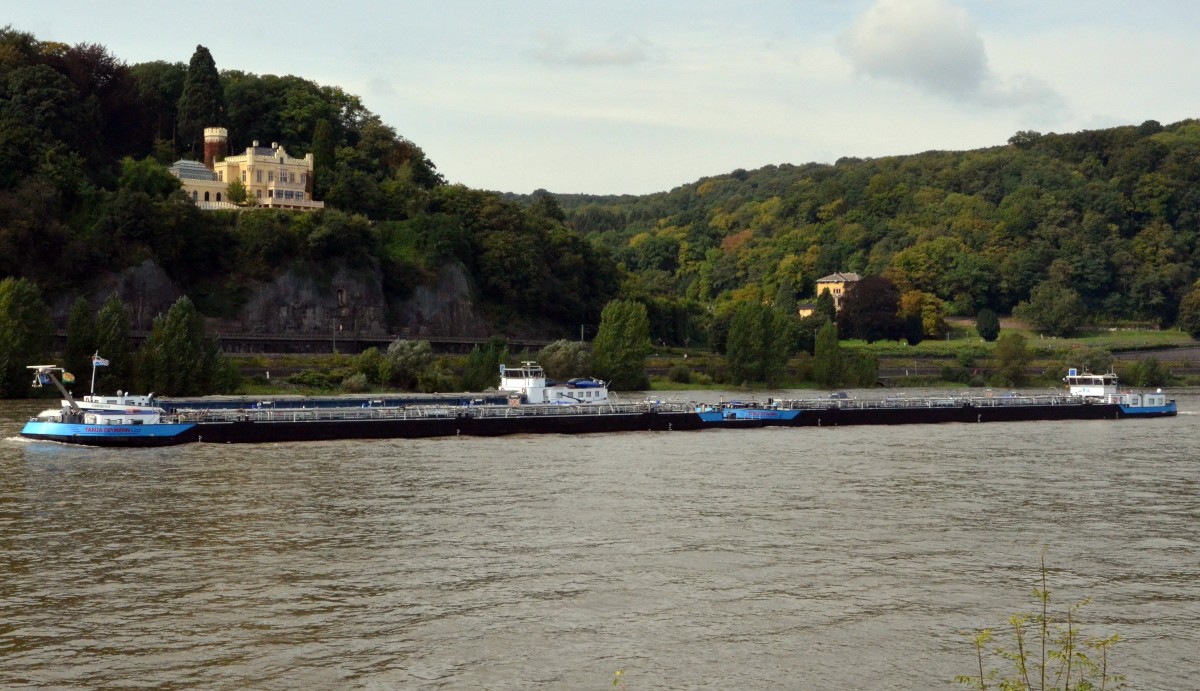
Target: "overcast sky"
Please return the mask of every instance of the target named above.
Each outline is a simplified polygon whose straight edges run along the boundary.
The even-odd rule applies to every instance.
[[[98,43],[129,64],[160,59],[187,63],[198,43],[210,49],[218,67],[262,74],[294,74],[359,95],[370,110],[422,148],[449,181],[490,190],[641,194],[665,190],[710,175],[780,163],[831,162],[842,156],[870,157],[999,145],[1018,130],[1069,132],[1157,120],[1164,124],[1200,115],[1200,3],[1190,0],[717,0],[389,1],[351,3],[308,0],[240,5],[190,4],[144,0],[104,3],[91,0],[0,0],[0,20],[46,41]]]

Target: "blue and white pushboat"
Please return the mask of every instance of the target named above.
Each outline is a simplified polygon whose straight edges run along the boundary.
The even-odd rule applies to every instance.
[[[63,386],[56,375],[64,370],[56,365],[35,365],[29,367],[34,373],[33,387],[38,388],[52,383],[63,396],[60,407],[45,410],[27,422],[19,434],[25,438],[90,445],[145,446],[158,446],[171,443],[183,433],[194,427],[196,423],[175,423],[164,420],[164,412],[152,395],[137,396],[118,391],[116,396],[98,396],[92,393],[77,401]]]
[[[1161,388],[1151,393],[1136,392],[1131,389],[1119,391],[1118,378],[1115,373],[1101,374],[1082,373],[1072,367],[1063,381],[1067,384],[1070,393],[1087,401],[1118,406],[1122,414],[1126,416],[1156,417],[1177,415],[1176,401],[1168,400]]]

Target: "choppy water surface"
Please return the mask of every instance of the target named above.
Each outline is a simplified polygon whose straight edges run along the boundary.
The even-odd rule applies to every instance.
[[[974,656],[961,632],[1001,624],[1015,611],[1029,609],[1041,544],[1045,544],[1056,601],[1092,599],[1082,613],[1087,634],[1122,633],[1113,664],[1137,688],[1193,688],[1200,640],[1200,396],[1182,395],[1183,414],[1171,420],[721,431],[231,446],[198,445],[158,450],[94,450],[11,440],[34,404],[0,405],[0,686],[215,688],[612,688],[613,672],[623,667],[629,688],[953,688],[953,675],[971,673]]]

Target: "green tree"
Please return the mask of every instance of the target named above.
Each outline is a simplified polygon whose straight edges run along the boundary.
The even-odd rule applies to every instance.
[[[783,376],[795,331],[789,318],[776,310],[759,303],[747,302],[737,308],[730,326],[726,350],[726,358],[733,383],[763,382],[770,386],[776,385]]]
[[[880,340],[898,340],[905,337],[904,323],[899,315],[900,291],[890,280],[880,277],[866,277],[852,284],[842,302],[842,307],[837,316],[839,331],[848,338],[860,338],[870,343]]]
[[[1050,281],[1044,281],[1032,290],[1029,301],[1020,303],[1014,310],[1014,315],[1031,323],[1035,329],[1053,336],[1068,337],[1075,335],[1084,322],[1086,308],[1080,296],[1075,290]]]
[[[96,374],[96,387],[98,391],[111,392],[119,388],[127,390],[133,383],[133,363],[131,341],[131,318],[128,310],[116,293],[112,293],[102,306],[96,316],[95,348],[93,352],[110,362],[107,367],[98,368]]]
[[[0,282],[0,396],[11,398],[28,396],[30,377],[26,366],[44,363],[54,329],[49,309],[43,301],[36,285],[26,279],[9,277]]]
[[[323,198],[331,183],[332,175],[336,162],[336,145],[332,127],[327,119],[321,119],[315,125],[312,142],[313,166],[312,194],[317,198]]]
[[[799,352],[805,352],[812,356],[815,352],[816,335],[824,325],[831,323],[831,320],[818,310],[811,315],[801,318],[797,323],[795,348]]]
[[[248,191],[245,185],[238,179],[234,179],[227,184],[226,193],[226,199],[231,203],[238,205],[244,205],[249,199]]]
[[[1181,300],[1176,319],[1176,324],[1181,330],[1195,338],[1200,338],[1200,288],[1195,288],[1184,296]]]
[[[542,366],[549,377],[557,379],[567,379],[574,377],[590,376],[593,370],[592,357],[584,343],[577,341],[570,341],[561,339],[542,348],[537,355],[537,361]]]
[[[462,383],[463,388],[468,391],[480,391],[497,386],[499,379],[499,365],[508,358],[508,345],[505,339],[497,337],[492,337],[481,347],[475,346],[466,359]]]
[[[389,344],[386,355],[388,371],[390,375],[389,383],[396,385],[406,390],[417,390],[423,377],[429,378],[426,371],[433,367],[434,359],[431,344],[427,341],[414,341],[403,339],[399,339]]]
[[[826,321],[835,321],[837,312],[836,304],[833,296],[831,292],[827,290],[822,292],[816,297],[815,304],[814,315],[822,315]]]
[[[221,124],[224,108],[224,99],[218,71],[210,51],[202,45],[198,45],[190,61],[178,105],[178,130],[181,143],[195,153],[198,144],[202,144],[203,128],[215,126]]]
[[[150,334],[139,353],[141,375],[145,387],[161,395],[174,396],[224,393],[215,389],[222,383],[222,375],[225,368],[222,357],[214,339],[207,336],[205,320],[188,297],[184,295],[174,303],[165,315],[161,314],[154,319]]]
[[[94,354],[96,346],[96,324],[95,311],[87,299],[80,297],[74,301],[68,315],[66,343],[63,356],[63,366],[78,377],[87,376],[90,380],[90,357]]]
[[[644,304],[635,301],[613,300],[604,307],[597,335],[593,342],[593,357],[598,376],[606,380],[611,388],[618,390],[632,390],[643,389],[648,386],[648,378],[645,369],[645,359],[650,349],[648,316]]]
[[[989,342],[994,342],[999,335],[1001,328],[998,315],[991,309],[984,308],[979,311],[976,318],[976,328],[977,332],[982,339]]]
[[[121,188],[133,191],[142,192],[154,198],[165,198],[173,192],[181,188],[181,182],[168,169],[155,159],[149,157],[139,160],[126,156],[121,162],[121,173],[118,183]]]
[[[812,371],[814,379],[819,386],[826,388],[836,387],[842,383],[845,369],[845,359],[839,343],[837,325],[833,322],[828,322],[816,333]]]
[[[1026,340],[1024,336],[1018,333],[1007,333],[999,337],[994,350],[994,356],[997,362],[997,378],[1004,385],[1017,386],[1023,383],[1025,379],[1025,370],[1029,363],[1031,358],[1026,346]]]
[[[1135,363],[1130,367],[1126,377],[1132,385],[1139,387],[1158,387],[1168,385],[1171,381],[1171,372],[1154,357],[1150,356]]]

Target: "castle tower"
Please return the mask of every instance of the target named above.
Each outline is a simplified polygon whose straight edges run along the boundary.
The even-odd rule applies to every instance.
[[[204,129],[204,164],[208,169],[212,170],[216,161],[225,157],[228,153],[228,132],[226,128],[220,127],[209,127]]]

